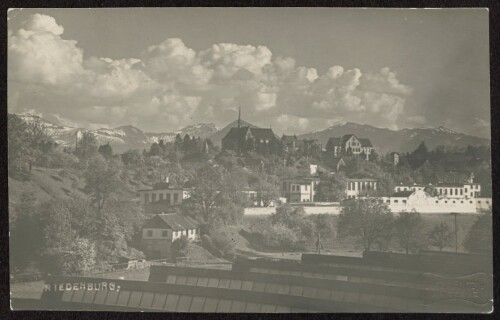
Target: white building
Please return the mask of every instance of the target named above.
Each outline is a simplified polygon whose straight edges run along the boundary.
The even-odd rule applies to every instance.
[[[346,195],[348,199],[355,198],[359,197],[361,193],[361,195],[369,195],[373,192],[377,190],[378,185],[378,181],[374,179],[368,178],[363,178],[361,179],[348,179],[346,189]]]
[[[281,187],[281,196],[286,198],[287,202],[291,203],[298,202],[314,202],[316,193],[316,187],[319,183],[320,179],[317,177],[295,177],[293,178],[282,178],[280,183]]]
[[[491,203],[491,198],[483,198],[479,199],[475,198],[460,198],[441,196],[434,196],[425,191],[420,189],[413,190],[399,191],[389,197],[380,197],[379,199],[388,205],[391,211],[394,213],[405,211],[409,212],[414,210],[420,213],[449,213],[453,212],[460,213],[478,213],[478,208],[487,208]]]
[[[446,183],[434,185],[431,184],[427,185],[416,184],[410,185],[399,185],[394,188],[394,192],[425,190],[430,193],[436,196],[451,198],[461,199],[476,198],[480,196],[481,190],[481,185],[477,183],[468,182],[463,184],[453,183]]]
[[[152,189],[143,189],[137,191],[139,196],[140,202],[143,205],[147,205],[152,204],[156,202],[160,202],[165,205],[174,205],[182,203],[183,200],[189,198],[190,194],[190,190],[182,187],[173,187],[167,182],[155,184]]]
[[[181,237],[185,236],[192,241],[199,239],[200,235],[200,226],[198,222],[192,218],[186,215],[177,214],[173,213],[174,214],[156,214],[143,225],[142,232],[141,242],[143,250],[148,257],[149,258],[168,258],[170,254],[170,249],[172,242]]]

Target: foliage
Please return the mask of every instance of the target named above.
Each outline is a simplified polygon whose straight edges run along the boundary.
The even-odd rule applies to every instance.
[[[83,131],[80,138],[77,137],[77,141],[75,151],[75,155],[79,158],[81,163],[85,166],[88,160],[94,157],[98,151],[97,139],[92,132],[87,131]]]
[[[491,209],[484,212],[478,216],[474,224],[472,225],[467,234],[465,240],[463,244],[468,252],[479,253],[484,253],[491,254],[493,249],[492,226],[492,213]]]
[[[104,158],[108,160],[112,158],[113,156],[113,152],[112,148],[108,142],[107,144],[99,146],[98,151]]]
[[[172,242],[171,249],[172,258],[175,260],[175,259],[186,256],[189,242],[188,238],[184,235],[180,236],[182,237],[176,239]]]
[[[415,252],[425,247],[425,236],[423,232],[423,221],[419,213],[415,211],[409,212],[401,212],[395,221],[394,226],[394,233],[397,241],[400,247],[405,250],[406,254],[411,252]]]
[[[437,248],[441,251],[445,247],[449,245],[452,239],[452,233],[447,223],[443,222],[440,222],[442,223],[436,225],[429,231],[428,236],[429,240],[429,244]]]
[[[373,245],[377,245],[380,250],[384,250],[390,238],[393,221],[393,216],[386,204],[372,198],[358,199],[352,204],[344,206],[338,219],[337,232],[340,237],[351,236],[357,237],[363,245],[364,250],[369,251],[373,248]]]
[[[96,156],[89,160],[88,168],[84,174],[86,183],[85,190],[91,197],[99,212],[101,211],[111,194],[119,190],[122,185],[120,177],[121,171],[119,165],[115,162],[108,162],[100,156]]]
[[[316,195],[316,201],[324,201],[328,202],[333,201],[340,201],[346,198],[346,194],[347,178],[343,173],[339,173],[322,179],[317,186]]]
[[[231,229],[223,227],[211,230],[209,235],[202,235],[202,245],[210,252],[214,255],[220,257],[228,259],[233,259],[235,252],[235,244],[233,240],[234,235]]]
[[[299,244],[299,239],[295,231],[280,223],[270,225],[266,225],[264,229],[260,231],[262,232],[264,244],[268,247],[282,250],[291,249],[296,249]]]

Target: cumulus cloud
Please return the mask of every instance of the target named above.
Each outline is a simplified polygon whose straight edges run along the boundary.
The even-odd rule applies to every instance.
[[[9,30],[8,50],[9,100],[9,108],[14,112],[35,108],[45,114],[55,114],[66,122],[90,126],[99,123],[111,125],[134,124],[148,131],[169,131],[197,122],[214,122],[221,126],[236,118],[234,110],[239,104],[243,108],[245,120],[264,126],[271,125],[282,132],[306,132],[336,122],[348,121],[368,123],[379,126],[394,127],[404,110],[407,96],[412,93],[412,89],[399,81],[396,74],[387,67],[375,72],[364,72],[358,68],[348,69],[334,64],[324,72],[308,66],[301,66],[291,57],[274,56],[268,47],[227,43],[219,43],[200,51],[195,50],[178,38],[171,38],[143,49],[139,57],[129,57],[122,59],[111,59],[103,57],[91,57],[84,59],[83,51],[74,40],[64,39],[64,28],[50,16],[35,14],[18,30]]]

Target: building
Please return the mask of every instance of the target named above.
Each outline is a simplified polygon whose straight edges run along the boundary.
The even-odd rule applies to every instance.
[[[186,236],[191,241],[197,240],[200,236],[200,224],[192,218],[186,215],[172,213],[170,214],[156,214],[143,225],[142,230],[141,244],[144,252],[148,258],[160,259],[169,258],[170,256],[171,243],[182,236]]]
[[[321,157],[322,151],[322,146],[319,141],[318,139],[304,139],[303,142],[303,148],[304,148],[303,152],[304,156],[309,157],[317,157],[317,158]]]
[[[355,156],[360,156],[369,161],[371,155],[373,151],[373,146],[370,140],[366,138],[358,138],[353,134],[348,134],[340,137],[331,137],[328,141],[326,147],[327,154],[331,157],[338,157],[343,155],[348,156],[354,155]]]
[[[426,185],[419,184],[407,185],[400,184],[394,188],[394,192],[407,191],[411,191],[424,190],[432,195],[437,196],[451,198],[461,199],[476,198],[480,197],[481,191],[481,185],[477,183],[469,182],[464,183],[442,183],[435,185],[430,184]]]
[[[296,135],[291,136],[283,135],[281,139],[281,143],[283,151],[284,152],[290,154],[294,154],[298,152],[303,152],[304,148],[304,141],[297,138]]]
[[[346,195],[348,199],[357,198],[361,195],[368,195],[373,192],[377,190],[378,184],[378,180],[373,179],[369,178],[362,178],[360,179],[347,179]]]
[[[183,200],[189,198],[190,194],[190,189],[183,187],[172,186],[168,181],[168,177],[165,182],[155,184],[152,189],[143,189],[137,191],[140,201],[141,205],[145,206],[146,208],[151,207],[166,207],[181,204]]]
[[[234,127],[222,138],[222,150],[229,150],[242,153],[255,152],[266,155],[267,154],[280,154],[280,142],[273,132],[271,128],[254,128],[246,126],[247,127]]]
[[[282,178],[280,183],[281,191],[281,197],[285,197],[288,203],[292,202],[314,202],[316,194],[316,187],[319,183],[320,179],[317,177],[289,177],[285,178]]]
[[[485,208],[491,205],[491,199],[483,198],[479,199],[471,198],[453,198],[446,196],[436,196],[422,189],[417,189],[413,190],[401,191],[396,192],[390,197],[381,197],[380,200],[387,204],[393,213],[402,212],[404,211],[409,212],[414,210],[420,213],[449,213],[453,212],[460,213],[477,213],[478,209]]]

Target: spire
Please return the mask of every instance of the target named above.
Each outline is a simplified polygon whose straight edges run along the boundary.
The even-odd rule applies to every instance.
[[[239,105],[238,114],[238,128],[242,127],[241,126],[241,105]]]

